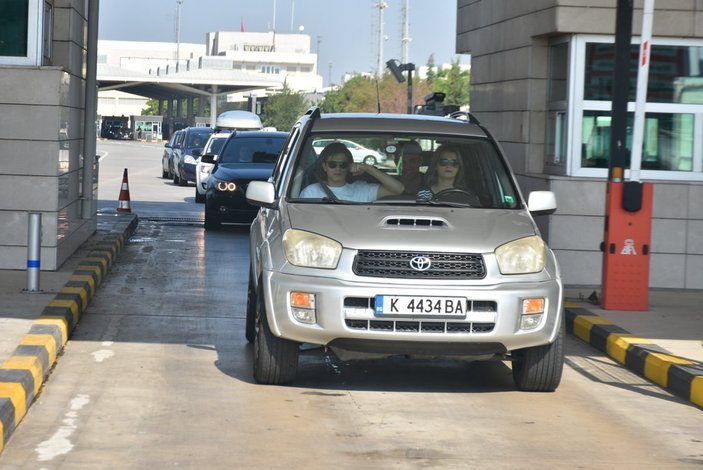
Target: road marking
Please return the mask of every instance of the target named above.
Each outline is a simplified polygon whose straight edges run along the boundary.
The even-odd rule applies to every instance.
[[[49,461],[60,455],[64,455],[70,452],[74,448],[74,444],[69,439],[77,428],[76,420],[78,416],[77,412],[90,402],[90,395],[79,394],[71,401],[70,410],[64,416],[63,425],[48,439],[40,443],[35,449],[38,455],[37,460],[41,462]]]

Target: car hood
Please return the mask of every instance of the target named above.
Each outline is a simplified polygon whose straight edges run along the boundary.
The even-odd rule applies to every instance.
[[[457,251],[483,253],[493,252],[497,247],[513,240],[535,235],[537,231],[532,219],[525,210],[429,207],[418,206],[305,204],[296,203],[287,206],[291,228],[314,232],[336,240],[346,247],[354,249],[390,249],[394,250]]]
[[[222,164],[218,165],[215,171],[211,175],[220,180],[228,181],[241,180],[266,180],[272,175],[273,169],[273,165],[252,164]]]

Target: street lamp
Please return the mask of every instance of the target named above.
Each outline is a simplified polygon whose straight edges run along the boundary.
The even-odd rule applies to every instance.
[[[408,101],[407,106],[407,114],[413,114],[412,97],[412,74],[415,69],[415,64],[411,63],[401,63],[395,59],[390,59],[385,63],[398,82],[401,83],[405,81],[405,78],[402,73],[403,71],[407,71],[407,79],[408,83],[407,92],[407,97]]]

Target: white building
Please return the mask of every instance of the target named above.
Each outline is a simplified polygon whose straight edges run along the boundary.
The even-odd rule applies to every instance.
[[[118,69],[147,75],[190,82],[194,75],[207,76],[210,70],[219,77],[239,79],[243,77],[261,79],[268,84],[275,82],[277,90],[285,83],[292,91],[308,93],[322,90],[322,76],[317,74],[317,55],[310,51],[311,43],[310,36],[302,34],[292,34],[245,32],[209,32],[206,37],[206,44],[121,41],[98,41],[98,75],[104,72],[114,75]],[[159,96],[140,96],[117,90],[99,92],[98,115],[139,115],[149,98],[163,99]],[[251,96],[265,97],[272,89],[269,85],[256,90],[226,94],[226,101],[246,101]]]

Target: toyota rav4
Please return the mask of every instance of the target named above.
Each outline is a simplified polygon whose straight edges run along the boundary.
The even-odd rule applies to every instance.
[[[562,377],[564,324],[562,309],[563,287],[556,258],[541,236],[533,216],[553,213],[557,207],[552,191],[534,191],[524,198],[499,145],[487,129],[468,113],[453,117],[376,114],[324,114],[312,107],[294,126],[268,181],[251,181],[246,192],[247,200],[261,208],[250,229],[250,272],[247,304],[246,337],[254,346],[253,367],[256,382],[268,384],[286,384],[294,380],[302,344],[321,345],[344,360],[397,356],[509,361],[517,389],[529,391],[555,391]],[[352,141],[380,151],[396,168],[371,168],[318,148],[317,142]],[[347,179],[344,185],[362,185],[368,197],[362,200],[347,197],[334,181],[340,170]],[[434,171],[453,175],[454,188],[439,191]],[[310,185],[318,185],[319,191],[302,191]]]

